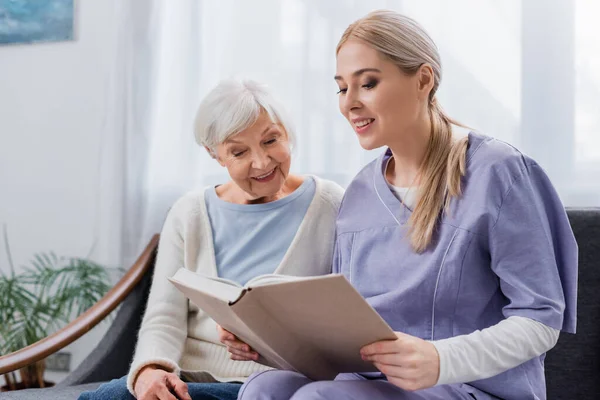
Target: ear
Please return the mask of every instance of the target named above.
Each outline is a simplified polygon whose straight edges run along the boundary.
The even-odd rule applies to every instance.
[[[428,98],[430,93],[433,88],[435,83],[435,79],[434,74],[432,67],[428,64],[423,64],[417,72],[418,82],[418,90],[421,95],[422,93],[424,98]]]
[[[216,159],[216,155],[214,151],[209,148],[208,146],[204,146],[205,149],[213,159]]]
[[[211,157],[212,158],[216,160],[221,166],[225,166],[224,164],[216,152],[210,149],[209,147],[205,146],[204,147]]]

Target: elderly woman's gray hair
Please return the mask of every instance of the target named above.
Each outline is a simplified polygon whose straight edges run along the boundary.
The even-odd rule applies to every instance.
[[[197,143],[208,148],[212,153],[218,145],[231,137],[252,126],[258,118],[261,112],[266,112],[274,123],[281,125],[286,132],[291,146],[296,142],[293,128],[288,119],[283,108],[267,89],[266,85],[250,80],[227,79],[222,81],[205,96],[198,109],[195,121],[195,138]]]

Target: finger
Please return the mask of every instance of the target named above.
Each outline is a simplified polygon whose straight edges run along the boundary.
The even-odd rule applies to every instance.
[[[377,363],[374,363],[374,366],[381,372],[389,378],[391,377],[403,379],[408,379],[411,377],[406,373],[408,372],[401,367],[393,365]]]
[[[251,352],[252,350],[249,345],[245,343],[238,340],[225,340],[223,343],[229,347],[234,348],[238,350],[247,352]]]
[[[156,379],[150,384],[148,388],[143,394],[143,395],[138,397],[139,400],[154,400],[161,399],[160,394],[166,387],[166,378],[161,376],[160,378]]]
[[[233,355],[240,357],[246,358],[250,360],[257,360],[259,356],[258,353],[254,352],[246,352],[235,349],[229,348],[229,352]]]
[[[407,391],[415,391],[423,388],[416,380],[412,379],[407,379],[392,377],[388,377],[388,382],[389,382]]]
[[[236,356],[245,357],[253,360],[257,358],[258,358],[258,353],[257,353],[242,351],[234,349],[229,349],[229,351],[231,354],[235,354]]]
[[[234,340],[237,338],[232,333],[223,328],[219,325],[217,325],[217,329],[219,337],[221,341],[228,340]]]
[[[371,354],[373,355],[363,356],[363,360],[368,361],[375,363],[386,364],[390,365],[403,366],[407,363],[405,359],[397,354]]]
[[[360,352],[362,356],[370,356],[376,354],[391,354],[398,353],[399,349],[397,341],[393,340],[386,340],[384,341],[379,341],[365,346],[361,348]]]
[[[160,400],[178,400],[170,391],[167,387],[167,386],[162,385],[158,390],[156,394],[157,398]]]
[[[373,363],[376,368],[388,377],[393,377],[408,380],[415,380],[421,375],[418,369],[412,368],[407,368],[402,366],[394,365],[379,363]]]
[[[173,374],[169,374],[168,379],[168,384],[170,388],[177,395],[180,400],[192,400],[188,392],[188,388],[186,383],[181,380],[177,375]]]
[[[396,331],[397,332],[393,332],[396,334],[397,339],[399,339],[401,340],[414,338],[414,336],[409,335],[405,333]]]
[[[230,359],[236,361],[257,361],[253,358],[251,358],[234,354],[231,354]]]
[[[218,325],[217,328],[218,331],[221,336],[226,340],[235,340],[236,338],[236,336],[231,332]]]
[[[252,357],[252,353],[243,351],[233,348],[228,348],[229,353],[230,353],[233,355],[249,357]]]

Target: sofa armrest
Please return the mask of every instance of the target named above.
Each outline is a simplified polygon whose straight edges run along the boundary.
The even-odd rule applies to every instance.
[[[153,265],[160,235],[154,235],[146,248],[132,267],[108,293],[96,304],[62,329],[47,337],[31,345],[12,353],[0,357],[0,375],[16,370],[41,360],[65,347],[89,331],[114,310],[134,289]]]
[[[138,333],[146,306],[152,280],[153,268],[150,268],[136,287],[127,297],[119,308],[115,317],[110,326],[94,350],[63,380],[56,387],[65,387],[98,382],[105,382],[113,379],[120,378],[128,373],[129,367],[137,341]]]

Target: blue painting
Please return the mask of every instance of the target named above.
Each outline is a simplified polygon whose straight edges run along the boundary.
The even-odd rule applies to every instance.
[[[73,39],[74,0],[0,0],[0,44],[7,44],[62,41]]]

